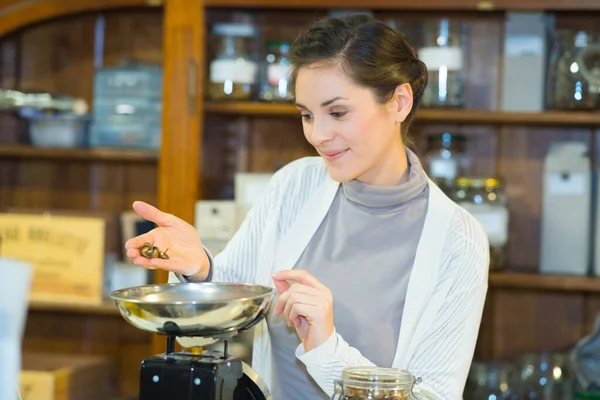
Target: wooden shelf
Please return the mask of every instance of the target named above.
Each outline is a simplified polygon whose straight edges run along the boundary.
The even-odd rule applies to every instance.
[[[59,159],[89,161],[109,161],[132,162],[156,162],[158,158],[158,152],[149,150],[137,150],[98,148],[91,149],[69,148],[47,148],[28,146],[0,146],[0,158],[25,158],[48,159]]]
[[[489,280],[489,288],[521,289],[543,291],[550,291],[573,292],[582,293],[580,292],[600,293],[600,277],[565,276],[502,272],[490,273]]]
[[[92,305],[72,303],[73,304],[54,303],[34,301],[30,301],[29,306],[29,311],[56,312],[79,313],[88,314],[120,316],[120,312],[114,302],[108,302],[98,305]]]
[[[453,123],[469,125],[487,124],[492,125],[513,125],[568,126],[600,127],[600,113],[570,112],[555,112],[531,113],[476,110],[452,110],[430,109],[419,109],[415,121],[433,123]],[[211,113],[266,116],[299,116],[299,112],[294,105],[256,102],[234,102],[228,103],[206,102],[205,111]]]
[[[205,0],[205,5],[215,7],[270,8],[315,8],[319,9],[326,8],[376,9],[394,10],[460,10],[471,11],[476,10],[481,11],[526,10],[530,11],[543,10],[600,10],[600,3],[596,0],[495,0],[456,0],[451,2],[447,0],[430,0],[423,2],[418,2],[407,0],[372,0],[367,2],[363,0]]]

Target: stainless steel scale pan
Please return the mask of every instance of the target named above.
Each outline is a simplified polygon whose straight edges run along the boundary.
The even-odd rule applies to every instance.
[[[139,286],[114,291],[109,295],[116,303],[122,316],[130,323],[140,329],[155,333],[180,337],[185,336],[218,338],[232,336],[251,327],[262,319],[270,306],[275,291],[272,287],[238,283],[208,282],[204,283],[176,283]]]

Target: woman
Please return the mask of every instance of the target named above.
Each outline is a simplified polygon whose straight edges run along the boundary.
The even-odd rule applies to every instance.
[[[361,14],[318,21],[297,39],[291,49],[292,81],[305,135],[321,156],[296,160],[275,173],[266,192],[251,211],[224,251],[211,260],[192,225],[140,201],[132,205],[139,215],[159,225],[152,232],[127,241],[128,255],[140,266],[170,270],[181,281],[234,281],[276,286],[278,295],[264,322],[256,326],[252,366],[271,388],[274,400],[327,399],[333,392],[333,382],[346,366],[364,365],[403,368],[423,379],[423,385],[442,399],[460,399],[472,358],[487,288],[488,244],[485,232],[472,216],[452,202],[427,177],[417,157],[406,146],[407,134],[427,82],[427,70],[403,37],[383,23]],[[170,260],[144,259],[136,249],[146,241],[169,250]]]

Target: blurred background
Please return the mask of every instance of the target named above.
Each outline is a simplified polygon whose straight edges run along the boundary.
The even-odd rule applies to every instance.
[[[412,130],[416,151],[430,175],[449,196],[482,221],[490,240],[491,262],[488,294],[474,360],[463,399],[551,399],[600,398],[600,255],[597,175],[598,139],[600,131],[600,2],[596,0],[453,0],[408,1],[404,0],[173,0],[47,1],[1,0],[0,13],[0,255],[30,263],[34,272],[22,341],[21,391],[32,399],[132,399],[137,395],[140,361],[164,350],[165,340],[138,330],[124,321],[107,295],[112,289],[166,281],[164,272],[152,273],[130,264],[122,252],[125,240],[154,228],[130,210],[133,200],[147,201],[194,224],[213,255],[221,251],[272,175],[289,161],[316,154],[305,140],[287,82],[289,46],[301,28],[317,17],[358,11],[370,13],[407,35],[429,70],[429,84]],[[236,338],[229,351],[250,361],[251,331]],[[66,384],[58,371],[70,367]]]

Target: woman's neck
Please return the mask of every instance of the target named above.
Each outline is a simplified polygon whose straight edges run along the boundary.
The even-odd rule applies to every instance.
[[[395,186],[407,181],[409,172],[407,155],[402,141],[397,141],[395,145],[390,147],[388,153],[387,151],[375,166],[357,178],[359,180],[367,185],[385,187]]]

